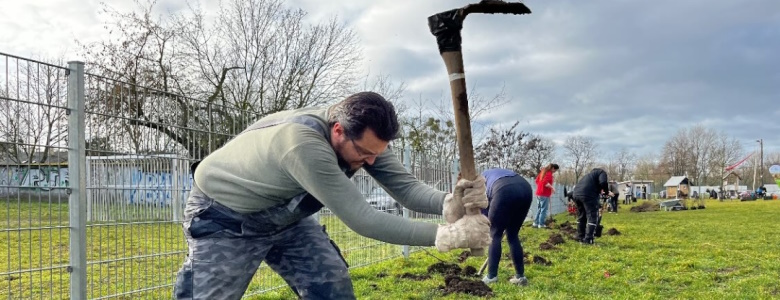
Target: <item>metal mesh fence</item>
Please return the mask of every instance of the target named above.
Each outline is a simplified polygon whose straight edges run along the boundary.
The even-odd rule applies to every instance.
[[[39,298],[67,298],[69,285],[68,260],[69,231],[68,196],[66,192],[68,187],[66,98],[67,92],[67,69],[62,67],[0,53],[0,298],[20,299]]]
[[[190,165],[225,143],[255,120],[255,115],[230,104],[184,97],[162,90],[83,71],[83,63],[70,63],[68,68],[0,53],[0,298],[19,299],[138,299],[170,299],[175,276],[186,254],[187,247],[181,228],[184,206],[192,184]],[[359,236],[325,209],[318,216],[353,268],[401,256],[419,249],[389,244]],[[456,174],[454,164],[407,151],[397,151],[398,159],[421,181],[440,190],[451,191]],[[352,178],[370,204],[378,210],[426,222],[443,222],[441,216],[410,212],[395,201],[362,170]],[[283,280],[263,263],[245,294],[251,295],[286,286]],[[552,202],[552,213],[565,211],[565,202]],[[528,218],[536,211],[534,204]]]

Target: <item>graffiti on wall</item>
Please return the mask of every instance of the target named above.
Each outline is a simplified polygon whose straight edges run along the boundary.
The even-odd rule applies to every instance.
[[[181,168],[161,170],[145,170],[144,166],[134,165],[115,165],[92,162],[89,167],[89,177],[87,186],[91,189],[88,195],[88,201],[95,203],[108,203],[147,204],[166,206],[175,202],[184,203],[192,186],[192,179],[188,168]],[[176,198],[181,201],[172,201]]]
[[[170,172],[144,172],[137,168],[109,168],[96,172],[90,178],[86,185],[91,191],[88,197],[92,200],[109,199],[113,201],[120,200],[129,204],[149,204],[170,205],[173,198],[177,196],[184,202],[192,185],[192,179],[188,171],[176,177]],[[4,188],[1,192],[13,192],[19,191],[30,192],[49,192],[57,188],[64,188],[69,186],[69,172],[67,167],[51,166],[32,166],[6,166],[0,167],[0,186]]]
[[[176,176],[176,178],[169,172],[144,172],[136,169],[130,170],[130,179],[129,186],[133,188],[127,189],[126,200],[131,204],[135,204],[148,203],[164,205],[170,205],[173,198],[177,195],[181,200],[185,201],[191,186],[192,179],[190,175],[186,173],[182,176]]]
[[[60,188],[68,186],[68,170],[66,167],[52,166],[32,166],[8,166],[0,167],[0,186],[14,188],[19,188],[25,190],[49,191],[53,188]]]

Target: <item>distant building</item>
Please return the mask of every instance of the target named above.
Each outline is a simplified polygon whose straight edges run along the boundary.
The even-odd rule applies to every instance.
[[[685,176],[672,176],[664,185],[666,193],[666,198],[687,198],[690,193],[689,179]]]

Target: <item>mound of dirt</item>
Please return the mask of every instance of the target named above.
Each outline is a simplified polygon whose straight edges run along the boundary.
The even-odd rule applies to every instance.
[[[439,287],[445,296],[452,293],[460,293],[484,297],[493,295],[492,289],[480,280],[473,280],[462,278],[458,276],[452,275],[447,275],[445,278],[445,286]]]
[[[462,270],[461,269],[458,265],[441,262],[438,262],[428,267],[428,273],[438,273],[446,275],[456,275],[460,274]]]
[[[608,230],[606,234],[609,235],[613,236],[615,235],[619,235],[622,233],[620,232],[615,228],[612,228]]]
[[[555,233],[552,233],[549,237],[547,241],[547,243],[551,244],[552,245],[558,245],[566,242],[564,241],[563,237],[559,234]]]
[[[475,267],[471,266],[467,266],[463,268],[461,272],[461,275],[468,277],[476,276],[477,274],[477,270]]]
[[[646,212],[659,211],[660,209],[659,203],[658,203],[654,201],[645,201],[638,205],[633,207],[631,207],[630,211],[633,212]]]
[[[398,276],[398,278],[416,280],[418,281],[430,279],[431,277],[430,275],[424,274],[417,274],[405,273],[403,274]]]
[[[552,224],[556,222],[555,219],[551,218],[547,218],[545,221],[545,225],[549,227],[552,227]]]
[[[559,224],[557,228],[563,230],[570,228],[574,228],[575,225],[570,222],[568,220],[563,223]]]
[[[534,264],[538,264],[548,266],[552,265],[552,263],[546,259],[540,256],[534,255],[532,259],[532,261]]]
[[[470,257],[471,253],[471,252],[467,250],[462,252],[461,252],[457,260],[458,260],[459,263],[463,263],[464,261]]]
[[[544,242],[539,245],[540,250],[558,250],[558,248],[548,242]]]
[[[568,221],[567,221],[563,223],[558,227],[561,232],[569,235],[577,233],[576,224],[573,224]]]

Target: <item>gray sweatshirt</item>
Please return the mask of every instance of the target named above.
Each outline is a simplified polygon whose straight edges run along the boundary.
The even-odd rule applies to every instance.
[[[260,211],[272,206],[287,203],[294,197],[306,191],[327,207],[349,227],[360,235],[390,243],[423,246],[434,246],[437,224],[411,221],[395,215],[380,212],[369,205],[361,193],[339,166],[337,156],[330,143],[330,130],[326,130],[326,136],[305,125],[294,123],[284,123],[275,126],[243,132],[209,155],[201,162],[194,174],[194,181],[204,193],[218,202],[240,213],[250,213]],[[423,213],[441,214],[443,200],[446,193],[434,189],[424,184],[407,172],[389,148],[377,157],[373,165],[363,167],[389,194],[406,208]],[[267,116],[258,122],[288,118],[298,115],[311,115],[327,129],[327,108],[306,108],[281,112]]]

